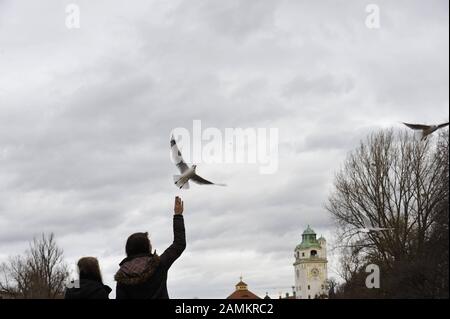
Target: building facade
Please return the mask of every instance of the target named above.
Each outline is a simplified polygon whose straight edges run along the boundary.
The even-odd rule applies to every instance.
[[[295,261],[294,265],[295,271],[295,294],[297,299],[305,299],[322,298],[328,296],[327,277],[327,262],[326,240],[322,237],[316,240],[316,233],[308,226],[302,235],[302,241],[295,249]]]

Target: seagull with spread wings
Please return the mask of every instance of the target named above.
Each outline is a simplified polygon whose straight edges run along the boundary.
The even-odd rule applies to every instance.
[[[220,184],[214,183],[203,178],[196,174],[196,169],[197,165],[193,165],[190,167],[183,161],[182,155],[179,149],[173,136],[172,137],[170,142],[173,161],[174,161],[181,174],[182,175],[174,175],[174,182],[177,187],[181,189],[189,189],[189,181],[192,181],[198,184],[203,185],[210,185],[227,186],[224,184]]]
[[[439,129],[440,129],[449,125],[449,122],[445,123],[444,123],[437,125],[430,125],[418,124],[402,123],[405,125],[410,128],[414,130],[421,130],[422,132],[422,137],[421,139],[422,141],[427,139],[429,135],[430,135]]]

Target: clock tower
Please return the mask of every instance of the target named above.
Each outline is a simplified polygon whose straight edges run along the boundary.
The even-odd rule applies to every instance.
[[[295,261],[294,265],[295,269],[295,285],[296,297],[299,299],[311,299],[326,296],[328,295],[327,278],[327,265],[326,240],[322,237],[316,240],[316,233],[308,226],[302,235],[302,242],[295,248]]]

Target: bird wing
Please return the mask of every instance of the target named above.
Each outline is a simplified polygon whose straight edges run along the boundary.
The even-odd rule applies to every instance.
[[[449,125],[449,122],[445,123],[438,125],[438,128],[442,128],[445,127]]]
[[[432,127],[428,125],[418,124],[403,123],[403,124],[412,129],[417,130],[426,130],[431,128]]]
[[[207,185],[225,186],[226,186],[226,184],[222,184],[214,183],[205,179],[201,177],[196,174],[194,174],[193,177],[190,178],[190,180],[198,184]]]
[[[203,178],[195,174],[194,173],[193,177],[190,178],[190,180],[198,184],[205,184],[203,185],[210,184],[214,184],[214,183]]]
[[[172,155],[173,160],[178,168],[182,174],[188,170],[190,168],[189,167],[184,161],[182,157],[182,155],[178,147],[174,138],[172,137],[171,142],[170,140]]]

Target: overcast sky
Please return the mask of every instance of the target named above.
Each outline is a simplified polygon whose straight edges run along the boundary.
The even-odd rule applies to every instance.
[[[253,292],[262,296],[268,291],[275,298],[294,284],[293,251],[308,223],[319,235],[324,234],[332,246],[334,229],[330,216],[324,208],[336,172],[347,154],[371,131],[389,127],[400,127],[399,121],[435,123],[448,120],[449,93],[448,0],[371,1],[228,0],[56,1],[0,0],[0,261],[23,251],[34,236],[44,232],[54,232],[69,264],[74,265],[80,256],[95,256],[99,258],[106,283],[115,288],[113,276],[123,256],[126,237],[135,231],[149,231],[154,246],[160,254],[172,241],[173,196],[182,195],[184,202],[188,248],[170,271],[168,286],[172,298],[224,298],[232,293],[241,273]],[[261,175],[258,165],[197,163],[201,176],[229,184],[227,188],[192,185],[189,191],[179,191],[173,186],[172,175],[178,172],[169,157],[169,134],[173,128],[182,127],[192,130],[193,120],[202,120],[202,127],[231,128],[279,128],[279,168],[274,175]],[[368,3],[376,3],[380,9],[380,29],[369,29],[365,23]],[[79,4],[80,29],[66,28],[66,6],[71,3]],[[329,277],[336,277],[336,259],[330,254]]]

